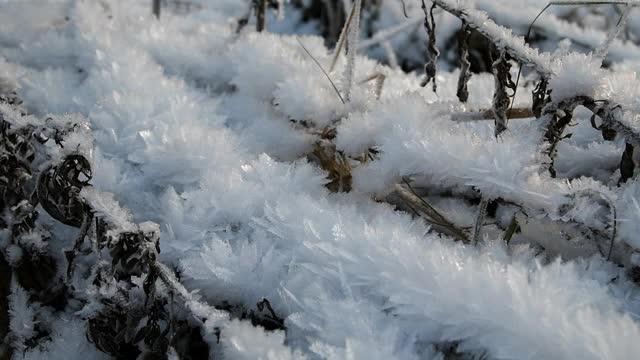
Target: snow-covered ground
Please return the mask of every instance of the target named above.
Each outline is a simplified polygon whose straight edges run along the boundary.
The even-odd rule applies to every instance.
[[[605,141],[590,125],[590,111],[577,109],[570,137],[561,141],[555,163],[557,178],[550,175],[543,119],[511,120],[508,130],[496,139],[493,121],[453,122],[452,114],[491,109],[495,78],[490,74],[473,74],[469,83],[470,100],[464,105],[456,97],[459,70],[443,65],[436,77],[438,94],[420,86],[421,75],[384,65],[385,51],[363,49],[353,62],[342,56],[330,75],[340,95],[312,58],[328,71],[334,54],[317,34],[317,24],[304,22],[300,11],[288,2],[280,19],[268,9],[267,31],[258,33],[253,22],[236,33],[237,20],[249,9],[244,0],[192,0],[189,10],[167,5],[158,21],[150,12],[151,1],[113,0],[0,0],[0,79],[15,90],[29,113],[42,118],[74,112],[86,118],[92,133],[93,188],[82,195],[106,213],[118,211],[123,222],[154,222],[160,225],[160,260],[177,270],[185,287],[199,296],[197,303],[219,304],[224,301],[249,307],[266,298],[285,322],[286,330],[268,331],[212,310],[200,330],[211,345],[211,355],[232,359],[443,359],[446,347],[453,343],[464,356],[494,359],[636,359],[640,353],[640,292],[627,273],[638,261],[640,249],[640,186],[634,178],[618,187],[619,164],[626,140]],[[571,45],[533,50],[500,26],[490,27],[507,45],[519,48],[550,73],[551,100],[555,103],[579,94],[620,104],[625,125],[640,132],[640,82],[636,76],[640,47],[630,41],[614,40],[609,49],[610,69],[600,68],[602,59],[592,54],[570,52]],[[85,319],[100,309],[42,310],[15,281],[11,293],[11,327],[15,358],[46,359],[109,358],[85,338]],[[479,197],[505,200],[476,245],[445,237],[410,212],[400,211],[384,200],[407,178],[428,200],[471,237]],[[546,2],[506,0],[446,1],[482,21],[484,14],[521,35]],[[403,32],[389,44],[400,57],[413,57],[410,45],[425,49],[420,2],[406,0],[409,19],[404,18],[401,1],[383,0],[374,30],[381,31],[413,20],[418,41]],[[552,43],[567,38],[579,47],[595,49],[606,40],[606,30],[584,28],[563,18],[567,11],[554,9],[537,23]],[[331,179],[308,155],[328,143],[351,163],[350,192],[332,192],[325,186]],[[436,14],[442,42],[459,27],[460,21],[442,11]],[[585,228],[614,234],[613,256],[607,260],[608,244],[583,234]],[[35,346],[25,345],[37,323],[45,323],[50,335]],[[514,107],[530,106],[533,85],[527,84],[518,91]],[[508,245],[501,236],[512,218],[519,218],[521,230]],[[74,232],[46,217],[58,240]],[[640,11],[632,10],[629,32],[639,35]],[[379,95],[374,81],[362,82],[375,73],[386,76]],[[52,252],[60,257],[69,244],[51,244]],[[87,287],[79,270],[74,281],[78,290]],[[321,136],[328,129],[335,131],[335,139]],[[219,341],[212,328],[220,328]]]

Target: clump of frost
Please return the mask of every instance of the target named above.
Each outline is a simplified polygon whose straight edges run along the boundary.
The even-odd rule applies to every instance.
[[[75,319],[67,319],[65,315],[53,321],[51,325],[51,331],[50,340],[41,342],[37,347],[28,350],[24,355],[24,360],[39,360],[43,359],[56,360],[84,360],[89,359],[102,360],[106,360],[110,358],[107,354],[97,350],[94,345],[89,342],[86,335],[86,325],[83,321]]]
[[[22,259],[24,253],[21,247],[12,243],[5,248],[4,253],[6,260],[10,266],[14,267],[18,266]]]
[[[575,53],[555,59],[552,64],[552,68],[554,72],[549,82],[550,88],[552,89],[551,96],[553,101],[558,102],[565,99],[580,95],[594,97],[606,90],[606,84],[605,80],[607,75],[606,71],[602,69],[600,60],[590,55]]]
[[[11,293],[8,297],[9,303],[9,311],[10,321],[9,325],[11,342],[12,346],[15,350],[20,352],[26,349],[25,341],[36,335],[36,315],[38,311],[38,305],[29,302],[29,296],[25,289],[18,284],[15,276],[13,276],[11,282]]]
[[[124,231],[135,231],[135,226],[131,219],[131,215],[129,211],[121,207],[119,203],[114,198],[113,194],[100,191],[92,187],[85,187],[80,191],[80,196],[89,204],[96,215],[101,217],[118,229]]]
[[[283,331],[266,332],[262,331],[258,331],[251,325],[246,322],[233,320],[225,326],[220,340],[224,349],[225,354],[231,358],[241,360],[251,360],[255,359],[266,360],[282,360],[307,359],[299,352],[294,352],[284,344],[285,340],[285,335]]]
[[[80,84],[72,69],[63,68],[47,81],[47,71],[29,70],[32,91],[42,79],[44,93],[25,93],[29,105],[45,113],[51,109],[90,113],[101,165],[108,165],[111,178],[104,182],[118,190],[119,201],[129,206],[136,217],[159,219],[165,232],[161,243],[169,259],[181,259],[183,280],[209,300],[232,299],[246,304],[268,295],[277,313],[286,318],[288,332],[265,333],[238,320],[224,324],[220,340],[229,358],[301,358],[295,348],[326,358],[439,358],[431,344],[447,341],[460,342],[462,351],[487,353],[496,358],[621,358],[638,353],[638,324],[622,311],[634,298],[629,286],[617,288],[608,281],[620,274],[601,265],[601,259],[544,265],[527,250],[510,252],[497,243],[480,250],[444,241],[428,231],[426,225],[358,193],[328,195],[323,172],[305,162],[278,162],[270,155],[257,155],[280,146],[280,159],[298,155],[302,145],[288,146],[284,130],[291,120],[313,120],[325,125],[343,111],[330,85],[292,37],[249,33],[231,41],[231,31],[216,33],[228,19],[217,2],[195,16],[148,24],[148,5],[121,0],[109,1],[114,17],[107,17],[99,5],[89,2],[74,4],[70,40],[74,41],[70,58],[82,55],[87,77]],[[355,173],[357,190],[383,189],[406,174],[429,174],[431,182],[447,186],[475,186],[493,195],[510,194],[523,202],[553,205],[568,192],[568,185],[538,175],[540,133],[534,124],[516,126],[500,140],[494,139],[489,125],[452,123],[447,113],[460,110],[459,106],[438,101],[430,95],[408,94],[416,80],[397,73],[388,80],[390,99],[361,112],[356,108],[339,129],[338,148],[355,154],[373,145],[381,150],[380,159]],[[132,215],[98,190],[85,189],[81,194],[101,215],[124,227],[132,226]],[[95,355],[83,347],[81,322],[69,322],[68,333],[56,331],[46,349]],[[215,342],[214,328],[227,320],[194,296],[184,296],[192,312],[207,319],[204,332]],[[194,75],[228,86],[227,93],[208,92],[187,81]],[[319,36],[302,40],[322,64],[329,59]],[[217,47],[191,53],[176,45],[190,37],[195,51],[213,38]],[[496,34],[519,47],[524,43],[495,27]],[[57,79],[64,83],[64,96],[54,94]],[[634,237],[634,227],[622,224],[621,233]],[[195,57],[214,53],[213,65]],[[626,198],[625,206],[634,207],[634,189]],[[41,349],[29,353],[36,359],[48,356]],[[577,73],[585,69],[566,69],[563,64],[559,78],[571,70]],[[164,42],[174,51],[162,57]],[[262,136],[262,145],[253,147],[248,144]],[[479,81],[476,93],[485,89],[487,82]],[[31,58],[28,48],[16,52]],[[583,83],[584,92],[595,86]]]

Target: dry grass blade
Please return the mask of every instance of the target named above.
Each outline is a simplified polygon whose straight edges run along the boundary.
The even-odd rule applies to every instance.
[[[462,6],[457,3],[450,0],[432,0],[442,9],[468,23],[470,27],[474,29],[501,48],[507,51],[512,58],[521,64],[527,64],[544,79],[549,79],[553,72],[551,66],[546,59],[527,45],[521,46],[513,46],[507,42],[497,40],[498,32],[505,29],[494,22],[488,19],[480,21],[478,17],[468,8]],[[596,102],[594,99],[582,96],[577,96],[574,98],[580,98],[583,105],[593,113],[597,113],[602,119],[606,126],[614,130],[623,137],[630,143],[634,145],[640,145],[640,132],[628,125],[624,120],[624,111],[620,105],[609,101],[602,101]]]
[[[520,230],[520,226],[517,220],[516,215],[513,215],[511,220],[503,236],[503,239],[507,245],[508,245],[515,234],[516,233]]]
[[[348,159],[342,152],[335,150],[335,145],[330,142],[325,140],[321,140],[315,144],[313,151],[308,155],[310,160],[318,165],[328,173],[328,178],[330,182],[326,184],[326,187],[333,192],[347,192],[351,191],[352,183],[352,169]]]
[[[528,42],[530,37],[533,26],[543,13],[551,6],[580,5],[594,5],[617,4],[622,4],[627,5],[626,9],[622,13],[617,25],[613,30],[618,32],[614,35],[612,33],[613,31],[608,34],[608,38],[602,46],[601,52],[600,56],[604,59],[603,53],[606,57],[606,52],[608,49],[609,42],[612,41],[611,37],[616,35],[620,31],[619,27],[622,22],[625,21],[629,14],[631,7],[638,6],[640,2],[636,1],[595,1],[583,0],[579,1],[567,0],[559,0],[557,1],[550,1],[537,15],[529,25],[525,38],[525,42]],[[519,63],[519,68],[515,84],[517,90],[522,71],[522,63]],[[511,106],[513,106],[515,99],[515,93],[513,94]]]
[[[360,21],[362,4],[362,0],[355,0],[354,5],[354,12],[352,20],[346,35],[347,49],[347,61],[344,70],[344,86],[343,91],[347,102],[349,102],[351,97],[351,91],[353,86],[355,71],[356,73],[356,58],[358,43],[360,36]]]
[[[626,24],[632,8],[632,6],[627,4],[622,12],[618,21],[610,30],[607,35],[607,37],[603,44],[600,45],[594,52],[595,57],[600,58],[602,63],[609,52],[609,48],[613,42],[615,38],[619,35],[623,28]]]
[[[331,84],[342,103],[345,104],[345,101],[341,95],[337,87],[328,74],[322,67],[321,65],[315,58],[308,50],[297,36],[296,39],[301,46],[308,55],[315,63],[320,69]]]
[[[355,2],[352,7],[348,17],[343,27],[339,37],[338,42],[334,51],[334,56],[330,65],[329,72],[333,71],[338,60],[341,52],[344,47],[345,43],[347,40],[347,34],[356,11]]]
[[[406,186],[406,187],[399,184],[394,185],[394,193],[410,206],[415,211],[423,216],[426,221],[431,224],[434,230],[453,237],[454,238],[465,242],[469,241],[468,235],[462,230],[457,227],[423,199],[420,197],[413,191],[408,182],[404,181]]]
[[[375,93],[376,99],[380,99],[381,95],[381,94],[386,76],[382,73],[375,73],[360,81],[359,83],[362,84],[366,83],[370,81],[375,80]]]

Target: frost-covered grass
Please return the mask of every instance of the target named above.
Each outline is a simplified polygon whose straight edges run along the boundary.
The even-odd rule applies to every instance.
[[[634,359],[640,351],[638,287],[628,276],[640,248],[640,188],[634,179],[616,187],[624,139],[607,142],[589,126],[589,111],[576,111],[572,138],[561,141],[555,162],[558,178],[549,175],[544,119],[511,120],[508,130],[496,139],[492,122],[453,123],[451,114],[492,108],[493,79],[490,74],[474,74],[469,84],[470,100],[464,105],[455,98],[458,70],[438,72],[438,94],[420,86],[420,75],[389,67],[353,51],[340,59],[330,76],[349,101],[343,104],[332,86],[291,32],[310,32],[292,5],[281,23],[269,12],[266,27],[285,34],[254,31],[253,22],[236,34],[236,21],[247,8],[243,1],[192,1],[199,6],[187,13],[164,11],[159,21],[152,16],[149,1],[50,1],[0,1],[0,77],[24,102],[23,106],[34,115],[78,113],[88,119],[94,146],[91,160],[94,187],[80,193],[96,212],[124,229],[149,220],[160,224],[161,260],[179,271],[181,283],[201,297],[186,298],[193,312],[210,321],[200,325],[213,355],[233,359],[391,359],[443,359],[445,345],[453,343],[464,355],[503,359]],[[543,2],[473,1],[443,1],[469,11],[469,18],[487,24],[490,35],[527,56],[530,63],[549,71],[552,104],[580,94],[617,103],[626,111],[625,124],[636,131],[639,92],[637,76],[622,63],[605,70],[591,55],[535,50],[497,24],[522,28]],[[84,317],[94,308],[53,310],[29,301],[27,291],[14,281],[10,297],[10,341],[17,357],[77,359],[102,356],[85,337]],[[478,194],[504,202],[478,246],[455,241],[434,231],[426,221],[383,201],[403,179],[410,179],[428,202],[437,203],[460,229],[471,228]],[[326,188],[327,172],[307,158],[328,127],[338,135],[327,140],[351,159],[353,191],[335,194]],[[271,332],[211,310],[202,304],[235,303],[249,307],[264,298],[268,299],[288,330]],[[554,13],[537,24],[555,37],[568,37],[595,49],[607,36],[603,29],[585,30]],[[298,37],[324,69],[329,69],[333,54],[316,34]],[[637,58],[638,46],[615,40],[609,54],[615,62]],[[381,4],[380,29],[405,21],[394,2]],[[508,244],[501,240],[505,225],[517,213],[523,230]],[[46,322],[49,336],[34,346],[25,346],[38,320]],[[360,82],[376,72],[386,76],[379,101],[373,84]],[[531,84],[519,89],[514,106],[529,107]],[[69,228],[44,218],[58,240],[69,236]],[[457,21],[442,12],[438,20],[450,34],[458,27]],[[613,220],[616,232],[614,257],[607,260],[606,250]],[[613,203],[618,217],[611,220],[607,203],[582,194],[601,194]],[[423,16],[417,3],[407,4],[410,16]],[[66,244],[51,245],[62,263]],[[372,149],[376,151],[369,161],[356,161]],[[86,285],[78,274],[73,283],[79,289]],[[77,296],[89,304],[96,293]],[[348,34],[355,50],[357,31]],[[213,328],[220,328],[219,343]]]

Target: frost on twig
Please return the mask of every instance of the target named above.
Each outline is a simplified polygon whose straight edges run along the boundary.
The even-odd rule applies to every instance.
[[[358,48],[358,42],[360,35],[360,17],[362,4],[362,0],[356,0],[353,4],[351,11],[343,27],[334,51],[334,55],[328,72],[332,72],[336,65],[343,48],[346,48],[347,58],[347,63],[344,72],[345,83],[343,91],[346,102],[350,101],[351,91],[353,84],[353,78],[355,71],[355,58]]]
[[[607,37],[604,43],[599,46],[594,52],[594,56],[602,62],[606,57],[608,53],[609,49],[615,38],[619,35],[622,30],[626,25],[626,24],[633,5],[627,4],[624,9],[616,25],[611,28],[607,34]]]
[[[345,83],[344,90],[345,100],[349,103],[351,96],[351,92],[353,84],[353,79],[355,71],[355,64],[359,38],[360,34],[360,19],[362,3],[362,0],[355,0],[353,7],[353,18],[351,22],[348,26],[346,45],[347,47],[347,63],[344,72]]]
[[[428,38],[427,43],[426,57],[425,72],[425,76],[420,85],[424,88],[429,82],[433,81],[432,86],[433,91],[436,92],[437,90],[436,74],[437,70],[437,62],[439,55],[439,51],[437,47],[435,33],[436,29],[436,25],[433,14],[436,7],[436,2],[434,2],[428,11],[424,1],[422,0],[422,8],[425,16],[424,23],[425,30]]]
[[[347,41],[349,29],[350,29],[354,16],[356,10],[355,6],[355,2],[347,18],[339,36],[337,44],[334,50],[334,55],[329,69],[329,73],[333,71],[341,53],[343,48],[344,48]]]
[[[549,59],[527,45],[522,37],[514,36],[511,31],[497,24],[493,21],[487,18],[486,14],[478,10],[469,8],[461,2],[450,0],[433,0],[439,7],[462,20],[466,21],[469,27],[475,30],[492,42],[500,50],[506,50],[512,58],[521,64],[531,66],[544,77],[548,77],[552,73],[550,66]]]
[[[504,234],[503,235],[503,239],[507,245],[508,245],[513,237],[516,233],[521,231],[521,228],[517,219],[516,215],[514,214]]]

